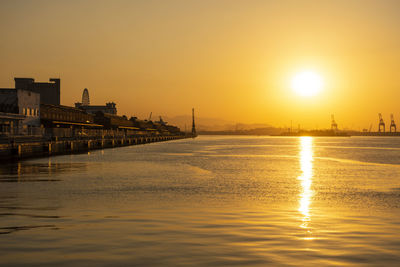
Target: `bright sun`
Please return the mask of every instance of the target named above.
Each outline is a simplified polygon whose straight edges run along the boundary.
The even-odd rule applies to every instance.
[[[292,89],[298,94],[302,96],[307,96],[305,97],[313,96],[317,94],[321,91],[323,85],[323,81],[321,77],[316,73],[312,71],[304,71],[299,73],[298,73],[293,77],[292,82]]]

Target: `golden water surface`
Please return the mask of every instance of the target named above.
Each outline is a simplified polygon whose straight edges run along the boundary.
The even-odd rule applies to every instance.
[[[193,139],[94,151],[87,154],[60,156],[28,160],[17,163],[2,163],[0,169],[0,266],[26,265],[47,266],[103,265],[132,266],[233,266],[339,266],[397,266],[400,261],[400,139],[388,137],[315,138],[311,137],[233,137],[202,136]]]

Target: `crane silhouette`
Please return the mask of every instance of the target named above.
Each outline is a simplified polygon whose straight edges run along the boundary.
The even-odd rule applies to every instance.
[[[383,134],[385,131],[385,124],[383,120],[382,115],[381,113],[378,114],[379,118],[379,123],[378,132],[382,132],[381,128],[382,129],[383,127]]]
[[[336,131],[338,131],[338,126],[334,118],[334,116],[332,113],[331,118],[331,130]]]
[[[393,128],[395,130],[392,132],[396,132],[396,124],[395,123],[393,114],[391,114],[391,122],[390,127],[390,131],[391,133]]]

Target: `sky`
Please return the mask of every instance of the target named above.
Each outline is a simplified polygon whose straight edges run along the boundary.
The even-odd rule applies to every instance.
[[[196,109],[197,116],[222,119],[243,123],[265,123],[281,127],[291,124],[307,128],[329,128],[332,113],[341,128],[377,128],[378,113],[382,113],[388,125],[391,112],[400,125],[400,112],[398,103],[400,94],[400,1],[392,0],[303,1],[299,0],[259,1],[180,0],[106,1],[98,0],[38,1],[0,0],[0,87],[14,87],[14,77],[31,77],[38,81],[47,81],[51,77],[61,77],[61,104],[70,106],[81,100],[83,88],[89,88],[91,104],[103,104],[109,101],[117,102],[118,113],[146,118],[152,113],[167,116],[190,115],[192,106]],[[311,97],[303,97],[293,92],[291,82],[295,74],[305,70],[312,70],[322,77],[324,86],[320,93]]]

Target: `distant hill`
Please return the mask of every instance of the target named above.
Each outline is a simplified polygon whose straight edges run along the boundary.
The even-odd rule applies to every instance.
[[[272,127],[266,127],[262,128],[257,128],[245,130],[235,130],[215,131],[198,131],[198,134],[211,135],[279,135],[283,133],[284,129]]]
[[[197,132],[202,133],[229,134],[235,133],[238,134],[280,134],[283,130],[279,128],[272,127],[271,125],[265,124],[256,123],[252,124],[238,123],[233,121],[225,120],[217,118],[213,118],[195,117],[196,128]],[[184,132],[186,124],[186,131],[191,131],[192,123],[192,117],[189,115],[181,115],[183,116],[167,117],[163,117],[164,121],[168,122],[168,124],[176,125]]]
[[[196,117],[195,120],[196,126],[196,130],[223,130],[230,129],[234,124],[235,126],[235,122],[216,118],[210,118]],[[181,115],[183,116],[168,117],[164,117],[162,118],[170,124],[178,126],[182,131],[185,130],[185,124],[186,126],[187,131],[190,131],[192,126],[192,117],[189,115]]]

